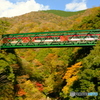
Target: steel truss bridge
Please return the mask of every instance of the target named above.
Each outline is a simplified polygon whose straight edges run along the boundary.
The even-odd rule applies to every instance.
[[[58,31],[48,32],[44,32],[28,33],[23,33],[13,34],[9,34],[1,35],[0,42],[0,47],[1,49],[14,48],[27,48],[32,47],[32,48],[36,47],[38,48],[43,47],[41,48],[46,47],[65,47],[72,46],[70,47],[77,46],[94,46],[97,42],[98,41],[100,40],[100,29],[96,29],[92,30],[78,30],[62,31]]]

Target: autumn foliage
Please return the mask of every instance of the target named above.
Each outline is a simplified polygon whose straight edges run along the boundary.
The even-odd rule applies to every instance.
[[[39,91],[43,91],[43,85],[38,82],[35,83],[37,84],[35,84]]]
[[[21,96],[25,95],[27,93],[22,89],[21,88],[19,84],[17,84],[16,86],[15,84],[16,95]]]
[[[83,63],[79,62],[75,64],[68,68],[67,69],[67,70],[64,77],[62,78],[65,79],[67,83],[62,90],[64,93],[65,94],[67,94],[68,93],[71,86],[73,85],[74,81],[76,81],[78,79],[78,75],[77,75],[80,70],[81,66],[82,68],[81,64]]]

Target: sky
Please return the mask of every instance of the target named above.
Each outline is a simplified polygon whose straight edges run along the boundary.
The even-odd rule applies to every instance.
[[[12,17],[22,15],[33,11],[48,10],[56,10],[71,11],[78,11],[83,10],[94,7],[100,6],[100,0],[0,0],[0,17]]]

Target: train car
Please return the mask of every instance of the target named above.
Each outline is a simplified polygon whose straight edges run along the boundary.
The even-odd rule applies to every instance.
[[[38,37],[33,41],[37,43],[40,42],[48,42],[46,43],[53,42],[61,42],[69,40],[68,39],[68,37],[66,36],[47,36],[49,37],[44,36],[46,37]]]
[[[30,42],[31,43],[41,43],[39,42],[46,43],[59,42],[68,42],[66,41],[71,42],[80,42],[84,41],[82,42],[87,41],[93,41],[98,40],[98,37],[88,37],[84,38],[74,37],[71,38],[71,36],[42,36],[38,37],[18,37],[14,38],[16,37],[12,38],[13,37],[9,38],[3,38],[3,43],[5,44],[9,44],[9,43],[13,45],[17,44],[21,45],[19,44],[25,44]]]

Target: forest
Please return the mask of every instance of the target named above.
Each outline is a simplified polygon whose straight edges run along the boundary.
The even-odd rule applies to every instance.
[[[99,40],[95,46],[85,47],[74,47],[52,48],[35,48],[5,49],[0,49],[0,100],[100,100],[100,42]],[[63,13],[63,15],[60,15],[60,13],[53,11],[53,13],[48,11],[47,12],[43,11],[33,12],[29,13],[19,16],[8,18],[4,17],[0,19],[0,35],[5,34],[25,33],[34,32],[41,32],[56,31],[75,30],[96,29],[100,29],[100,7],[94,7],[78,13],[75,13],[69,16]],[[99,96],[79,96],[71,97],[69,93],[73,91],[76,92],[98,92]]]

